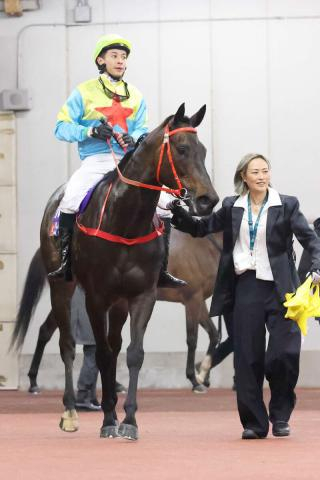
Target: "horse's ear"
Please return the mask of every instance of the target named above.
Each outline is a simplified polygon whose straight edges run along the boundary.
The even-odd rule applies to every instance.
[[[173,123],[176,124],[180,121],[180,122],[184,120],[183,119],[185,114],[185,105],[183,102],[178,109],[175,115],[174,116]]]
[[[198,126],[202,121],[206,112],[206,105],[203,105],[198,112],[193,115],[190,119],[190,123],[194,128]]]

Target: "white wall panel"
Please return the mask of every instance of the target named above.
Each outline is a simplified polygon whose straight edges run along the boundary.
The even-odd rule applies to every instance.
[[[14,320],[16,315],[17,295],[17,272],[16,255],[14,254],[0,253],[0,287],[1,297],[0,320],[6,322]]]
[[[243,155],[250,152],[268,153],[268,123],[266,53],[266,26],[264,21],[254,22],[238,22],[218,23],[213,25],[213,60],[212,67],[214,110],[213,123],[215,182],[220,198],[233,193],[233,176],[237,165]]]
[[[15,352],[12,351],[8,352],[8,347],[10,343],[13,330],[14,326],[14,322],[0,322],[0,390],[13,389],[17,389],[19,381],[18,364],[18,358]]]
[[[268,10],[268,15],[271,16],[313,16],[320,15],[320,2],[317,0],[267,0]]]
[[[247,18],[264,17],[266,14],[267,4],[267,0],[211,0],[211,14],[213,18],[226,18],[230,19],[235,18]]]
[[[160,28],[160,110],[162,119],[176,112],[181,103],[185,102],[186,115],[191,117],[202,105],[207,104],[207,113],[202,123],[198,128],[200,140],[204,143],[207,149],[206,165],[210,175],[212,168],[211,127],[212,123],[211,112],[211,53],[210,26],[209,22],[197,23],[190,23],[174,23],[162,24]],[[179,38],[179,48],[174,44]],[[201,43],[194,40],[201,37]]]
[[[109,0],[104,2],[105,14],[104,20],[107,24],[110,22],[117,22],[120,24],[128,21],[131,22],[148,21],[152,20],[154,21],[159,19],[159,4],[161,0],[148,0],[147,2],[144,0],[136,0],[133,2],[130,0],[122,0],[120,8],[118,0]],[[118,30],[113,27],[113,31],[117,32]]]
[[[5,89],[9,89],[15,87],[16,83],[16,56],[17,58],[16,40],[15,36],[12,32],[7,34],[4,29],[1,28],[0,33],[0,91]]]
[[[1,112],[0,115],[0,185],[12,185],[16,183],[16,142],[15,129],[14,114],[9,112]]]
[[[19,225],[19,240],[20,267],[23,273],[39,243],[39,228],[45,206],[50,195],[60,184],[64,183],[67,177],[68,165],[66,154],[66,144],[55,140],[54,131],[57,113],[65,98],[65,57],[60,53],[65,51],[65,31],[64,27],[36,28],[26,31],[23,44],[22,59],[20,75],[22,87],[31,89],[33,97],[33,108],[28,112],[21,113],[17,121],[17,133],[19,137],[18,148],[18,182],[19,198],[18,203]],[[46,37],[46,46],[44,54],[43,41]]]
[[[21,69],[19,73],[21,80],[21,87],[31,89],[33,98],[33,108],[28,112],[20,113],[17,119],[17,134],[19,138],[17,151],[18,157],[18,218],[19,236],[18,241],[19,267],[19,299],[29,265],[32,257],[39,245],[39,238],[40,224],[45,206],[50,196],[56,188],[68,178],[68,150],[66,144],[55,139],[54,132],[56,116],[66,97],[66,79],[65,60],[66,44],[64,27],[34,27],[25,31],[22,46]],[[50,307],[48,301],[42,299],[32,324],[38,327],[44,320],[41,309],[48,313]],[[29,343],[29,335],[26,344],[26,348],[30,348]],[[36,343],[32,340],[32,350]],[[42,47],[45,41],[45,49]]]
[[[320,39],[320,21],[299,20],[288,22],[272,22],[270,26],[270,93],[271,157],[273,168],[273,177],[275,186],[280,190],[287,193],[296,195],[300,198],[302,207],[309,220],[313,220],[320,215],[318,203],[314,198],[319,189],[319,176],[320,154],[319,145],[320,99],[319,91],[320,79],[320,63],[316,61]]]
[[[0,252],[9,252],[16,253],[16,225],[17,221],[16,216],[16,186],[1,186],[0,189]]]
[[[174,0],[176,1],[168,0],[159,0],[159,4],[160,20],[186,20],[207,19],[210,15],[210,0]],[[197,36],[193,36],[193,32],[190,30],[190,39],[196,41],[202,37]],[[182,40],[178,34],[175,38],[178,42]]]

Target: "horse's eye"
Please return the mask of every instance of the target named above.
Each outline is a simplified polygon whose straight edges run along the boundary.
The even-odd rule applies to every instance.
[[[188,149],[187,145],[179,145],[177,148],[178,152],[183,155],[184,154],[186,153]]]

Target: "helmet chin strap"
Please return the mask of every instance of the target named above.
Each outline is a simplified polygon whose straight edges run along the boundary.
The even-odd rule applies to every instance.
[[[117,82],[122,80],[123,79],[123,75],[120,77],[116,77],[109,73],[107,69],[106,64],[102,64],[104,65],[101,65],[99,69],[100,73],[104,73],[111,81],[112,82]],[[102,68],[101,67],[104,67],[102,72]]]

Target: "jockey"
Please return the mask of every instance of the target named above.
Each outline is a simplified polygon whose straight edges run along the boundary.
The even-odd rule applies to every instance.
[[[81,161],[81,167],[75,171],[69,180],[59,207],[60,211],[59,230],[61,263],[58,269],[48,274],[49,279],[62,278],[71,279],[71,249],[73,229],[77,212],[82,201],[89,189],[99,182],[105,174],[114,169],[114,160],[109,146],[106,140],[110,140],[114,153],[119,161],[124,153],[123,148],[132,147],[141,135],[147,133],[147,116],[145,100],[139,90],[131,84],[127,84],[123,79],[131,46],[129,41],[116,34],[108,34],[99,39],[94,50],[93,59],[100,73],[99,77],[82,83],[73,91],[60,111],[58,115],[55,131],[55,136],[60,140],[71,142],[78,142],[78,150]],[[168,235],[164,235],[166,256],[159,277],[159,287],[174,287],[181,286],[186,283],[170,275],[166,270],[168,250]],[[118,135],[116,141],[112,135],[115,131]]]

